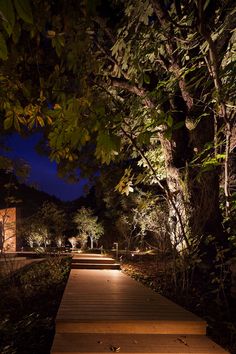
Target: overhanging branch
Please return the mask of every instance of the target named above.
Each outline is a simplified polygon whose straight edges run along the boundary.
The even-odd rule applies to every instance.
[[[147,95],[147,93],[145,89],[144,88],[140,88],[127,82],[115,79],[111,79],[111,85],[114,87],[118,88],[123,89],[138,96],[143,98],[143,102],[146,107],[150,108],[154,108],[155,106],[154,104]]]

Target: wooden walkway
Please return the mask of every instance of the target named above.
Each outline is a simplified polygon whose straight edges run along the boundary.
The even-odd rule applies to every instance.
[[[149,289],[117,270],[99,269],[86,269],[86,261],[84,261],[84,269],[72,269],[69,278],[56,319],[56,332],[51,354],[109,353],[113,352],[128,353],[206,353],[211,354],[215,353],[222,354],[227,352],[206,337],[206,322],[200,318]],[[113,264],[111,260],[99,257],[98,263]],[[96,264],[95,259],[91,256],[88,261],[89,264]]]

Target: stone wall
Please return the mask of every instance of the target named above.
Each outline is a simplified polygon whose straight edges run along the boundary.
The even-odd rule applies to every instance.
[[[8,252],[16,252],[16,208],[8,208],[6,209],[0,209],[0,249],[4,248],[3,249],[3,251]]]

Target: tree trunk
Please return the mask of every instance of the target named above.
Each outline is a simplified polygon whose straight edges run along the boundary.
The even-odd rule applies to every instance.
[[[177,130],[171,141],[162,139],[161,143],[165,159],[167,178],[167,184],[173,201],[170,205],[169,215],[171,239],[173,245],[178,251],[182,250],[191,245],[191,240],[198,238],[204,240],[210,235],[214,235],[218,242],[225,244],[225,237],[221,222],[221,215],[219,205],[219,175],[220,171],[218,166],[212,166],[204,168],[204,154],[200,155],[204,150],[206,144],[214,140],[214,123],[213,119],[202,120],[192,131],[185,128]],[[200,158],[195,166],[191,163],[193,156],[195,157],[199,154]],[[173,202],[178,211],[179,215],[177,215],[175,208],[173,208]],[[186,242],[183,232],[188,240],[189,246]],[[180,217],[182,222],[183,229],[180,224]]]
[[[168,202],[169,204],[169,216],[170,236],[171,242],[174,248],[180,251],[186,248],[188,243],[186,239],[187,231],[188,220],[187,211],[184,193],[183,186],[181,182],[181,177],[179,169],[175,166],[174,161],[174,151],[173,146],[171,141],[165,139],[161,139],[161,143],[163,152],[165,159],[165,164],[167,177],[166,180],[169,192]]]

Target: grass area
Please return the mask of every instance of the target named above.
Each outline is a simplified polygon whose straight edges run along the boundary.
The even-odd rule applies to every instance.
[[[9,277],[1,280],[0,317],[0,354],[49,354],[54,334],[54,321],[60,302],[69,272],[70,266],[70,258],[63,258],[58,255],[53,257],[48,257],[43,261],[38,263],[34,263],[20,270]]]
[[[129,275],[160,294],[165,296],[206,320],[208,324],[208,330],[207,334],[215,341],[231,353],[236,354],[236,299],[231,298],[223,299],[219,298],[217,293],[206,291],[205,279],[198,278],[196,274],[189,285],[185,277],[185,284],[183,284],[183,275],[179,273],[174,272],[171,264],[160,259],[155,256],[147,256],[141,256],[124,258],[121,266],[123,271]]]

